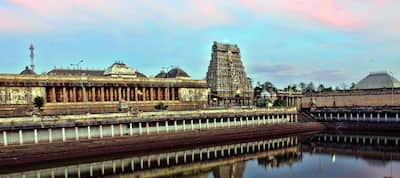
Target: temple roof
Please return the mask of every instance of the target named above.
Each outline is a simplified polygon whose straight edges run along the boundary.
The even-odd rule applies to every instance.
[[[388,72],[379,72],[377,73],[371,73],[366,77],[360,81],[355,85],[355,89],[372,89],[391,88],[400,88],[400,81],[395,78],[387,73]]]
[[[51,75],[78,75],[95,76],[103,76],[104,72],[104,70],[88,70],[70,69],[53,69],[46,74]]]
[[[170,70],[166,73],[165,71],[161,71],[160,73],[155,76],[155,78],[178,78],[189,79],[190,77],[186,72],[181,69],[177,67],[175,68],[174,68]]]
[[[136,73],[134,69],[121,62],[117,62],[115,63],[109,67],[104,71],[104,75],[109,76],[127,76],[136,77]]]
[[[27,67],[19,74],[24,75],[36,75],[36,73],[32,70],[28,68],[30,67]]]

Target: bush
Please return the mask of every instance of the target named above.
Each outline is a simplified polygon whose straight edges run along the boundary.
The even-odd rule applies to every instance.
[[[287,102],[286,101],[281,99],[278,99],[274,101],[273,106],[276,107],[286,107],[287,106]]]
[[[164,103],[161,102],[157,104],[154,106],[155,109],[160,110],[165,110],[166,109],[166,105],[165,107]]]
[[[44,105],[44,101],[43,97],[38,96],[36,97],[35,97],[33,102],[34,106],[38,108],[40,110]]]

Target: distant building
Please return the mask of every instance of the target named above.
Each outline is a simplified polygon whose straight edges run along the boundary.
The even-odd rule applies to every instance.
[[[211,91],[211,97],[214,104],[228,106],[235,106],[252,105],[253,91],[250,81],[245,72],[243,64],[241,60],[241,55],[239,47],[236,45],[214,42],[212,49],[211,60],[209,65],[206,79]]]
[[[302,108],[319,107],[367,107],[372,106],[376,107],[393,106],[400,106],[400,83],[397,79],[385,72],[378,72],[374,73],[371,73],[367,76],[361,80],[355,85],[354,89],[348,90],[326,90],[319,92],[311,92],[305,93],[302,102]]]
[[[377,72],[375,73],[371,73],[355,85],[354,89],[374,89],[393,88],[400,88],[400,81],[395,78],[387,73],[388,72]]]

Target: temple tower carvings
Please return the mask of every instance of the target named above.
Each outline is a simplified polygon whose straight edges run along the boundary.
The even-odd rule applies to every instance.
[[[250,80],[247,76],[241,59],[240,48],[236,45],[214,42],[212,47],[211,60],[208,68],[207,77],[207,82],[211,90],[212,103],[210,104],[215,104],[227,106],[234,106],[251,105],[252,103],[253,92]]]

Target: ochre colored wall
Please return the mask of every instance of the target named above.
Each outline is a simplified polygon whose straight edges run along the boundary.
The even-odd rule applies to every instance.
[[[326,92],[307,94],[303,97],[302,102],[302,108],[309,108],[311,100],[313,97],[315,106],[320,107],[333,107],[335,102],[335,107],[348,106],[400,106],[400,89],[393,90],[393,95],[391,89],[384,90],[370,90],[362,91],[358,90],[354,91],[348,90],[349,91]]]

